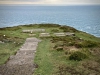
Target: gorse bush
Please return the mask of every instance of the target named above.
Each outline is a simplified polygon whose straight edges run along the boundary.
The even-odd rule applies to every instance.
[[[69,56],[69,60],[74,60],[81,61],[83,59],[87,58],[87,55],[78,51],[77,51],[73,53]]]
[[[60,25],[56,24],[38,24],[40,28],[41,27],[49,27],[47,28],[51,27],[49,28],[54,27],[60,27]]]
[[[97,42],[89,41],[81,41],[83,42],[78,42],[74,45],[78,48],[83,48],[84,46],[84,48],[97,47],[98,45],[98,43]]]
[[[67,26],[61,26],[60,29],[61,29],[65,32],[77,32],[79,31],[75,29],[75,28]]]
[[[16,26],[14,27],[10,27],[0,28],[1,31],[7,31],[5,30],[14,31],[21,29],[20,27]]]
[[[59,30],[57,29],[52,29],[51,32],[59,32]]]
[[[63,51],[63,47],[59,47],[55,50],[59,51]]]

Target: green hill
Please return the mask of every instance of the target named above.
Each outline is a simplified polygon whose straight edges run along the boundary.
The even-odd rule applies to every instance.
[[[8,61],[10,56],[16,54],[17,51],[21,46],[24,42],[26,38],[31,37],[36,37],[42,40],[39,44],[38,47],[35,58],[35,62],[38,66],[39,67],[35,70],[34,75],[99,75],[100,73],[100,38],[98,38],[94,36],[78,30],[72,27],[55,24],[32,24],[28,25],[23,25],[12,27],[0,28],[0,66]]]

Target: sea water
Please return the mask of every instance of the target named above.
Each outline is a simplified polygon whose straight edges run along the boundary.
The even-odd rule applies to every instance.
[[[56,24],[67,25],[75,28],[82,31],[89,33],[98,37],[100,37],[100,6],[7,6],[1,5],[0,8],[0,28],[5,27],[17,26],[18,25],[31,24],[48,23],[52,23]]]

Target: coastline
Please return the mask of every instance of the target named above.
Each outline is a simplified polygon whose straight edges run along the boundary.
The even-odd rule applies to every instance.
[[[4,27],[0,27],[1,30],[2,28],[10,28],[10,27],[24,26],[24,25],[38,25],[38,24],[55,24],[55,23],[35,23],[35,24],[22,24],[22,25],[4,26]],[[80,30],[76,28],[75,29],[79,30],[80,31],[87,33],[87,34],[90,34],[98,38],[100,38],[100,36],[96,36],[96,34],[93,34],[85,31],[87,31]],[[65,25],[57,24],[57,25],[61,25],[61,26],[68,26],[64,24]],[[69,27],[72,27],[72,26],[68,25]],[[74,28],[74,27],[73,27]]]

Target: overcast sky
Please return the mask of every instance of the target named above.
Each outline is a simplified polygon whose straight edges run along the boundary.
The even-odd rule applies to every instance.
[[[0,4],[36,4],[49,5],[77,5],[77,4],[79,5],[84,4],[88,4],[86,5],[90,4],[88,5],[93,4],[99,4],[100,6],[100,0],[0,0]]]

